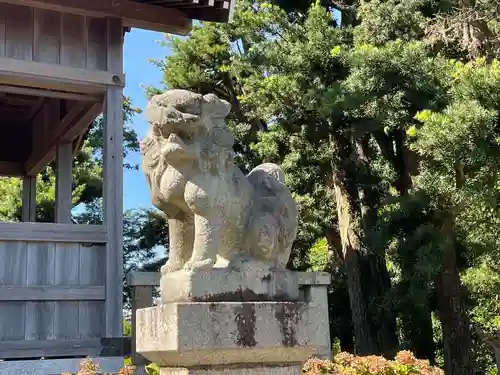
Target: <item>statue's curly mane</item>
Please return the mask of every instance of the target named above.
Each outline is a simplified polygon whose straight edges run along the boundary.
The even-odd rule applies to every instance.
[[[140,152],[144,155],[149,156],[151,160],[148,164],[148,167],[155,168],[159,164],[161,157],[160,153],[157,151],[155,152],[161,145],[157,138],[157,136],[153,136],[149,134],[147,134],[144,139],[140,143]]]
[[[168,167],[166,160],[161,156],[161,148],[163,137],[160,135],[156,135],[154,131],[150,131],[140,143],[140,151],[143,156],[142,163],[143,172],[145,175],[151,188],[159,188],[161,178]]]

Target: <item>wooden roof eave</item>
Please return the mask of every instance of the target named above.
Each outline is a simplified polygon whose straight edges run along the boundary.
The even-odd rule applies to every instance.
[[[232,11],[234,8],[236,0],[133,0],[136,2],[144,4],[148,4],[171,9],[174,8],[181,10],[186,13],[189,18],[204,21],[222,23],[227,23],[232,21]]]
[[[172,8],[167,8],[125,0],[50,0],[0,0],[2,2],[30,6],[36,8],[55,10],[57,11],[95,17],[114,17],[122,19],[124,27],[132,27],[167,33],[182,35],[186,35],[191,31],[192,25],[192,21],[183,10]]]

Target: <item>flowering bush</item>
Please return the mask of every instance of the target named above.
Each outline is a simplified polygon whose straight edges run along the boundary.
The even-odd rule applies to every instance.
[[[388,360],[383,357],[377,356],[368,356],[360,357],[345,353],[341,353],[334,357],[333,362],[324,360],[314,359],[310,359],[305,365],[303,371],[306,375],[318,375],[322,374],[341,375],[437,375],[445,375],[441,369],[430,366],[429,361],[420,360],[416,359],[410,351],[401,351],[396,356],[394,360]]]
[[[97,375],[97,372],[99,368],[99,365],[94,363],[90,360],[85,360],[80,363],[79,369],[76,374],[77,375]],[[132,366],[127,366],[123,368],[116,374],[119,375],[135,375],[135,368]],[[61,375],[73,375],[69,373],[68,373],[64,373]]]
[[[445,375],[441,369],[430,366],[428,361],[416,359],[410,351],[400,351],[396,356],[394,360],[388,360],[379,356],[356,356],[346,353],[341,353],[336,356],[333,361],[322,360],[314,358],[309,360],[304,366],[303,373],[307,375]],[[81,363],[80,369],[76,375],[97,375],[98,365],[87,360]],[[126,366],[116,375],[135,375],[135,368],[132,366]],[[159,367],[153,364],[147,367],[147,373],[153,375],[159,375]]]

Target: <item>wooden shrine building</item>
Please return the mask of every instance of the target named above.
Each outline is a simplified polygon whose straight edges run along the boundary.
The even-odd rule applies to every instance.
[[[0,176],[22,177],[22,222],[0,223],[0,374],[59,374],[66,371],[73,372],[81,357],[100,357],[102,371],[115,372],[123,365],[123,357],[103,358],[103,339],[122,338],[122,330],[123,162],[122,158],[123,136],[123,90],[126,81],[123,72],[123,42],[125,34],[131,27],[184,35],[190,32],[193,19],[228,23],[236,0],[0,0]],[[72,161],[89,126],[102,112],[104,121],[103,172],[104,225],[78,225],[71,222],[72,196]],[[36,176],[45,166],[56,160],[56,210],[54,223],[36,223]]]

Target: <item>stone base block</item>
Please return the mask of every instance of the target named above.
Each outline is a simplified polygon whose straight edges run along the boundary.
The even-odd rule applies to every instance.
[[[265,265],[260,265],[253,262],[248,262],[237,269],[233,268],[214,268],[207,270],[198,270],[194,271],[184,270],[168,273],[163,272],[160,281],[161,297],[162,303],[177,302],[230,302],[283,301],[297,301],[299,297],[299,287],[297,274],[287,269],[272,269]]]
[[[138,353],[161,367],[186,367],[191,369],[198,366],[245,365],[248,369],[252,366],[269,364],[292,365],[302,364],[317,351],[322,344],[311,332],[310,325],[314,320],[316,310],[305,303],[269,302],[257,302],[237,303],[233,302],[215,303],[205,303],[170,303],[138,310],[136,318],[136,348]]]
[[[302,374],[302,365],[286,365],[284,366],[265,366],[243,367],[221,367],[199,368],[190,369],[188,368],[161,368],[160,375],[298,375]]]

